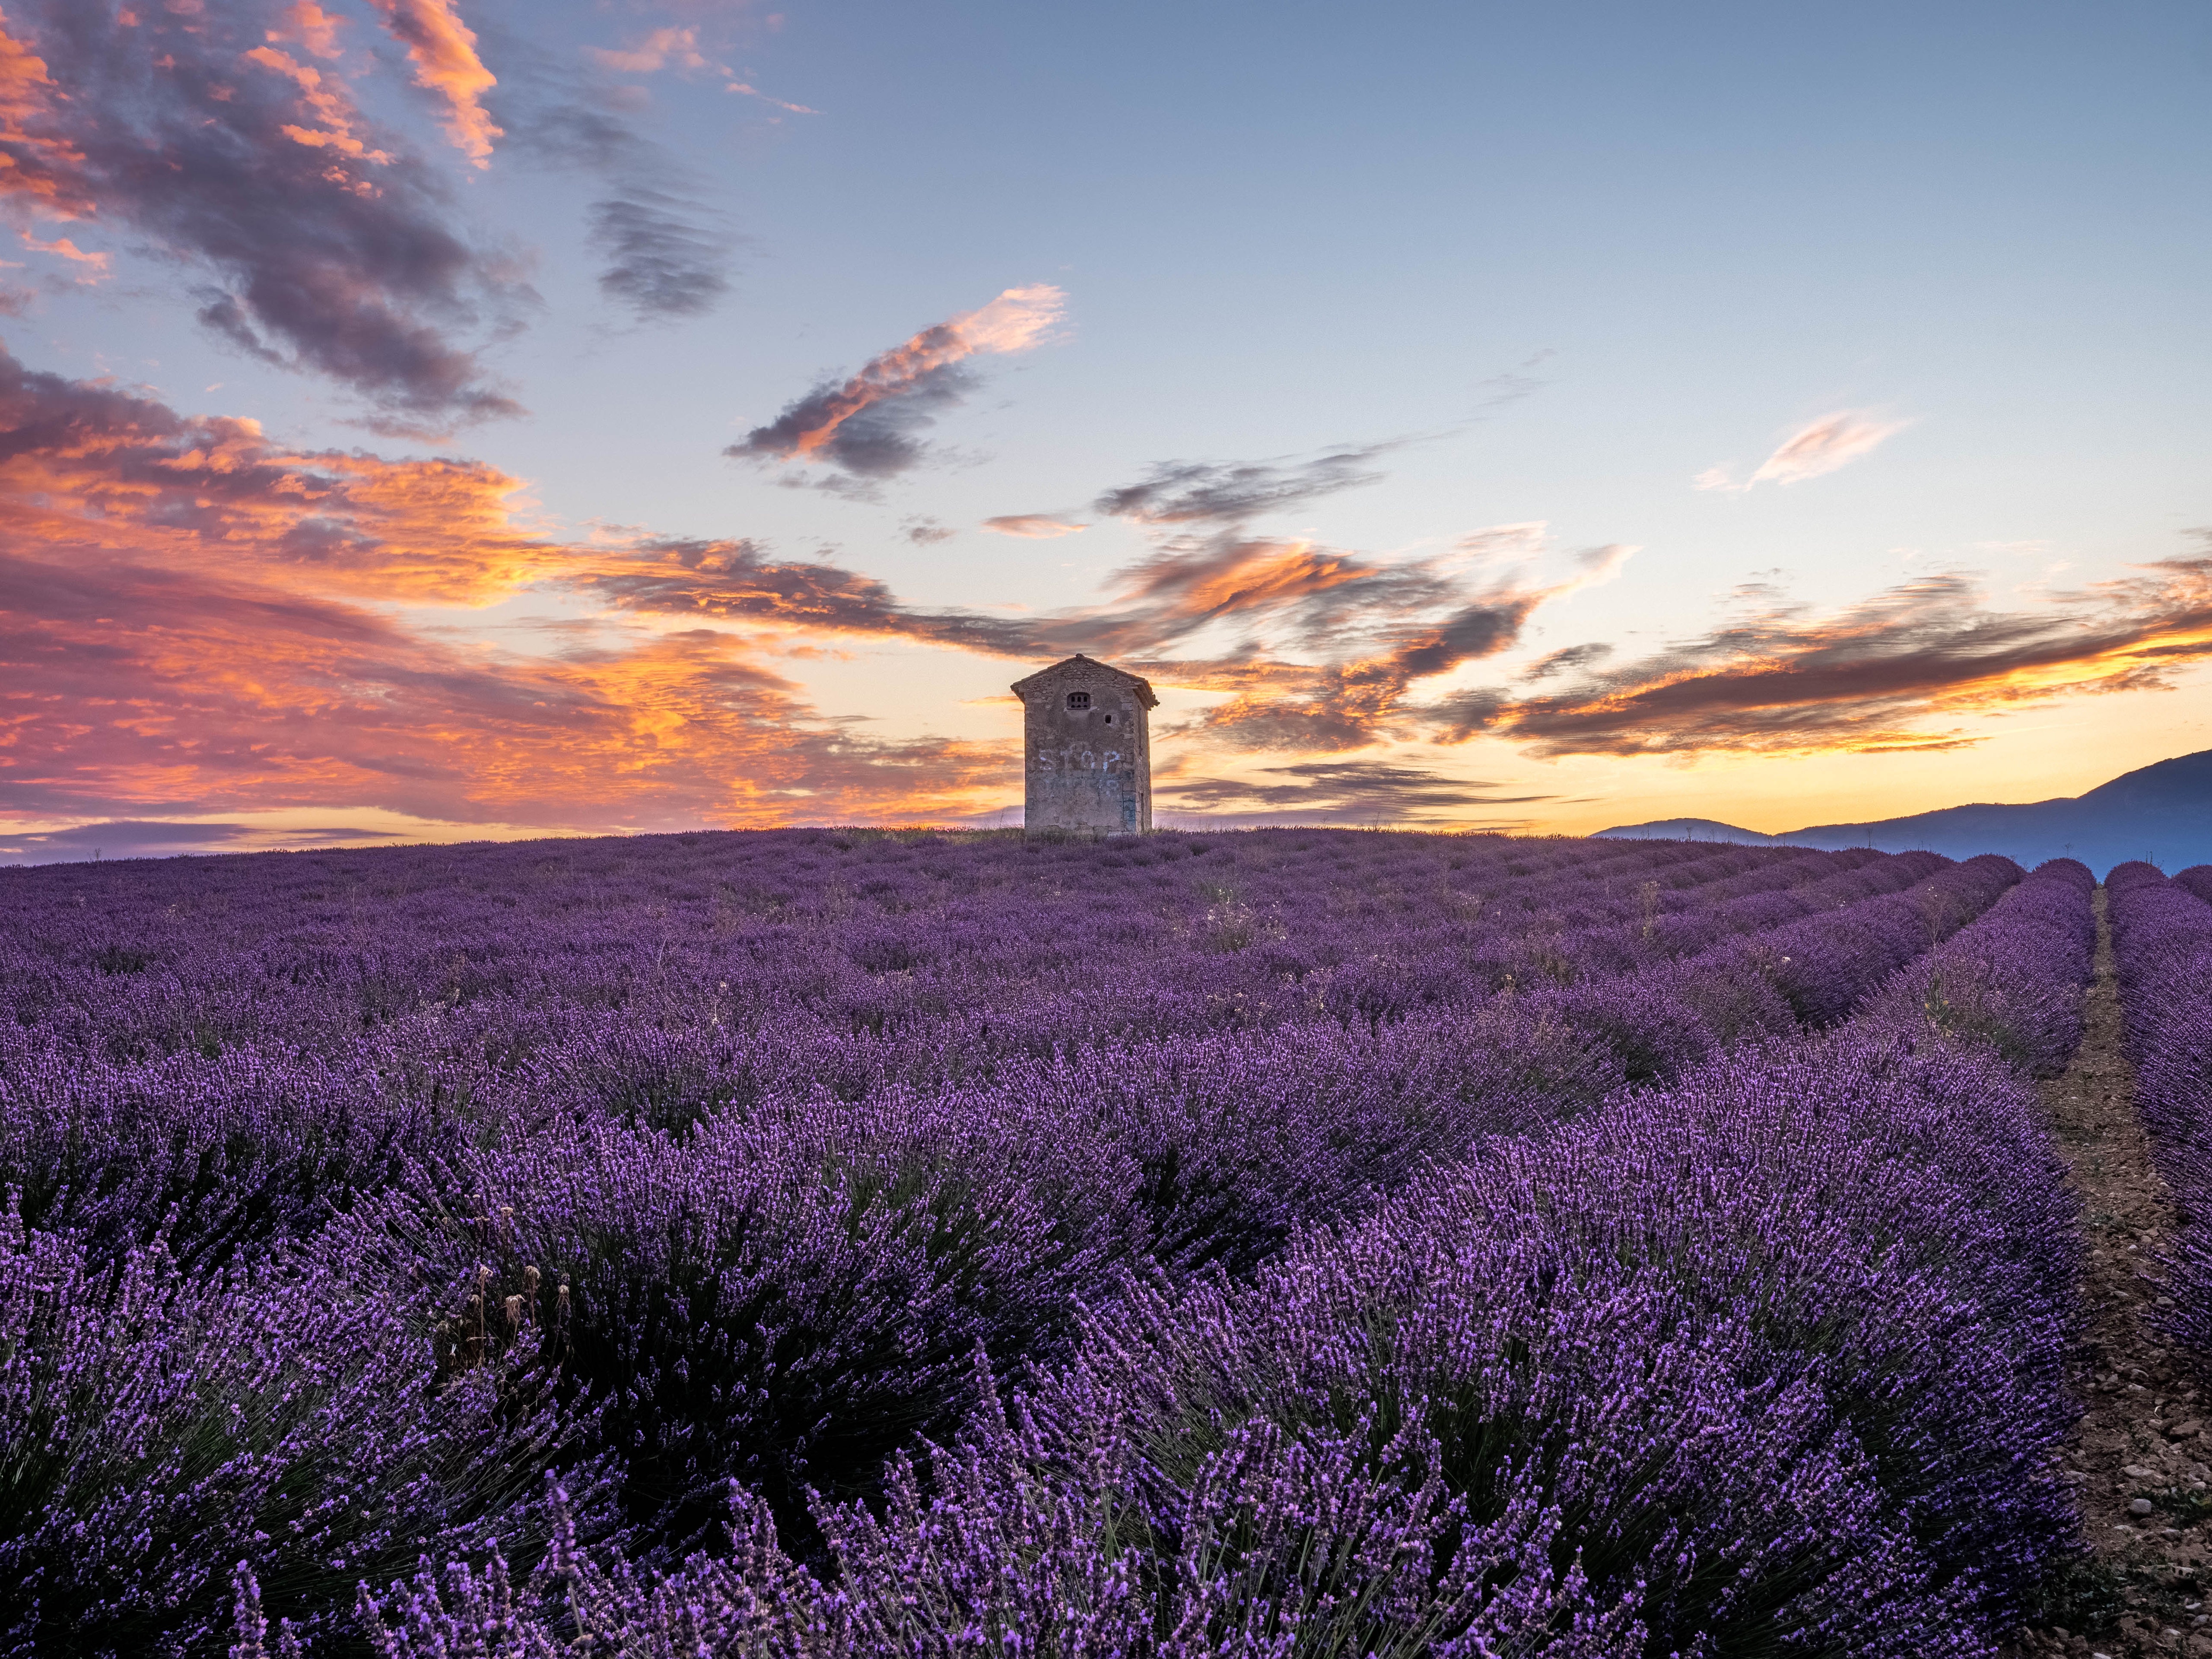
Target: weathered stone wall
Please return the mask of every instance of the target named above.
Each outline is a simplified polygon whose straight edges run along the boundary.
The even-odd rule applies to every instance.
[[[1148,833],[1152,828],[1147,710],[1130,680],[1102,665],[1086,662],[1062,665],[1031,686],[1025,698],[1025,827],[1032,832],[1044,830],[1113,835]]]

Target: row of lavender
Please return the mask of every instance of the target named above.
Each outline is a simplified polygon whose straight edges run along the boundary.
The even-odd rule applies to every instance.
[[[794,833],[519,849],[288,856],[272,866],[227,858],[182,874],[172,864],[0,873],[14,925],[0,927],[0,1011],[54,1044],[123,1060],[258,1046],[331,1053],[381,1030],[428,1052],[556,1044],[603,1015],[710,1018],[770,1042],[806,1022],[969,1052],[1271,1025],[1318,1016],[1363,1019],[1480,1002],[1504,988],[1561,984],[1694,954],[1724,940],[1911,885],[1944,867],[1934,856],[1604,842],[1559,843],[1327,832],[1153,836],[1133,850]]]
[[[2212,866],[2197,866],[2169,879],[2148,863],[2118,866],[2108,878],[2110,915],[2127,1048],[2136,1073],[2136,1101],[2151,1139],[2153,1157],[2177,1201],[2178,1224],[2166,1265],[2166,1291],[2175,1304],[2162,1318],[2173,1338],[2199,1355],[2212,1356]]]
[[[97,1001],[112,981],[143,982],[180,1006],[214,983],[236,991],[279,946],[265,918],[130,975],[106,973],[105,933],[80,920],[82,867],[16,912],[16,955],[48,961],[0,1032],[0,1184],[19,1191],[25,1219],[119,1240],[174,1212],[167,1236],[180,1254],[218,1261],[260,1237],[293,1235],[352,1190],[383,1188],[410,1165],[611,1124],[687,1136],[695,1121],[829,1098],[845,1103],[1013,1093],[1094,1102],[1142,1165],[1151,1201],[1186,1238],[1161,1247],[1188,1267],[1212,1251],[1262,1249],[1287,1224],[1486,1132],[1525,1127],[1595,1102],[1622,1080],[1657,1080],[1729,1042],[1833,1022],[1893,969],[1988,906],[2019,874],[2007,860],[1790,854],[1746,872],[1741,849],[1506,844],[1555,902],[1543,917],[1632,907],[1631,937],[1658,936],[1656,868],[1689,884],[1664,896],[1706,899],[1665,948],[1717,939],[1708,949],[1543,989],[1492,988],[1443,958],[1412,963],[1389,945],[1402,914],[1354,917],[1376,883],[1412,892],[1409,862],[1455,876],[1451,839],[1340,836],[1274,849],[1291,875],[1351,862],[1283,944],[1334,957],[1342,1004],[1261,1024],[1241,1023],[1237,975],[1291,996],[1297,981],[1251,964],[1267,947],[1252,941],[1195,957],[1213,978],[1158,994],[1183,1010],[1129,1026],[1022,1019],[1006,978],[994,1000],[973,957],[976,1002],[959,1015],[883,1033],[795,1006],[781,1017],[737,1018],[759,994],[717,955],[631,962],[659,994],[601,1007],[608,981],[588,927],[565,951],[549,935],[529,1005],[501,994],[456,1008],[441,1001],[364,1030],[343,976],[254,989],[262,1026],[196,1050],[120,1059],[72,1033],[118,1012]],[[1079,919],[1097,907],[1068,899],[1070,851],[999,842],[955,850],[974,867],[1014,865],[988,916],[1013,933],[1045,932],[1030,913],[1054,905]],[[434,906],[384,926],[454,960],[507,946],[481,914],[460,921]],[[1135,948],[1071,968],[1079,989],[1143,965]],[[1462,987],[1458,1002],[1419,1002],[1402,992],[1419,975]],[[184,880],[163,910],[219,909]],[[72,1000],[56,1012],[64,945],[76,952]],[[1219,864],[1224,849],[1188,854],[1163,845],[1161,860]],[[1510,933],[1459,927],[1463,953]],[[650,937],[652,904],[612,911]],[[1746,896],[1742,887],[1794,872],[1799,886]],[[1477,840],[1491,879],[1516,861]],[[749,859],[777,837],[723,836]],[[1625,859],[1630,897],[1605,900]],[[1179,890],[1185,914],[1207,899],[1205,888]],[[1356,856],[1380,841],[1380,876]],[[1522,927],[1530,906],[1495,904]],[[560,976],[578,958],[580,991]],[[1571,885],[1546,865],[1583,870]]]
[[[1285,1262],[1420,1231],[1441,1170],[1578,1112],[1595,1115],[1533,1146],[1528,1206],[1559,1181],[1649,1193],[1611,1164],[1728,1079],[1712,1058],[1751,1039],[1795,1039],[1886,992],[1835,1054],[1777,1048],[1743,1076],[1785,1103],[1826,1075],[1929,1100],[1966,1162],[1998,1157],[1960,1111],[2005,1115],[2003,1069],[1902,1054],[1899,1030],[1987,1035],[2025,1058],[2064,1049],[2064,995],[2019,1000],[2013,955],[2060,986],[2071,884],[2004,864],[1392,837],[1224,838],[1211,851],[957,848],[1002,891],[995,915],[1088,914],[1086,858],[1152,880],[1169,861],[1276,850],[1272,878],[1319,902],[1279,908],[1282,944],[1356,964],[1383,959],[1440,899],[1409,867],[1544,888],[1459,923],[1462,962],[1500,939],[1630,939],[1651,948],[1427,1004],[1196,1017],[1040,1048],[1020,1030],[978,1036],[958,1066],[908,1066],[910,1033],[843,1029],[811,1051],[817,1073],[748,1068],[773,1031],[681,975],[728,970],[728,957],[660,944],[609,969],[604,916],[577,927],[581,992],[540,963],[529,996],[484,999],[517,1020],[532,1006],[609,1022],[590,1061],[529,1042],[459,1060],[496,1021],[442,1048],[450,1003],[368,1024],[343,975],[301,977],[301,1014],[275,1009],[201,1051],[132,1055],[84,1034],[111,984],[161,984],[175,1006],[288,948],[273,920],[232,923],[203,885],[222,868],[164,866],[167,908],[205,917],[222,946],[130,966],[87,882],[146,885],[148,872],[73,872],[15,912],[17,961],[40,957],[0,1057],[0,1178],[21,1195],[0,1249],[0,1569],[25,1588],[11,1650],[148,1652],[206,1646],[236,1560],[250,1561],[273,1609],[339,1645],[354,1585],[497,1545],[526,1563],[569,1528],[661,1564],[719,1530],[734,1476],[781,1551],[855,1585],[893,1559],[847,1547],[868,1500],[941,1541],[939,1518],[899,1504],[884,1460],[959,1438],[1008,1480],[1007,1440],[983,1453],[1003,1386],[1036,1402],[1124,1339],[1147,1306],[1182,1330],[1202,1295],[1283,1299]],[[1191,1618],[1190,1651],[1275,1604],[1268,1590],[1192,1613],[1165,1562],[1194,1492],[1151,1472],[1146,1510],[1108,1486],[1035,1488],[1122,1516],[1151,1541],[1133,1556],[1109,1540],[1097,1570],[1139,1574],[1125,1613],[1158,1636]],[[1553,1285],[1643,1236],[1656,1252],[1687,1212],[1630,1206],[1536,1264],[1536,1297],[1490,1306],[1502,1353],[1528,1349]],[[1623,1533],[1589,1607],[1543,1616],[1660,1633],[1733,1613],[1632,1607],[1620,1576],[1662,1545],[1615,1515]],[[2019,1563],[1970,1593],[1942,1564],[1897,1569],[1974,1625],[2018,1592]],[[1496,1396],[1507,1418],[1611,1409],[1547,1361],[1520,1374],[1547,1405]],[[1425,1525],[1461,1535],[1495,1494],[1496,1473],[1439,1477]],[[2019,1371],[2057,1313],[2012,1285],[1996,1373]],[[2033,1443],[2033,1388],[1990,1393],[1999,1462]],[[1711,1348],[1727,1306],[1711,1258],[1680,1341]],[[1882,1123],[1838,1131],[1838,1169],[1877,1170],[1893,1152]],[[1468,1631],[1519,1615],[1486,1599],[1524,1558],[1500,1556],[1467,1602]],[[424,960],[503,946],[418,915]],[[1918,1505],[1875,1482],[1850,1501],[1919,1538]],[[2040,1510],[2017,1517],[1987,1492],[1994,1526],[2037,1559]],[[1792,1584],[1827,1569],[1784,1553],[1726,1558]],[[1563,1497],[1553,1572],[1566,1576],[1586,1516]],[[1573,1486],[1509,1434],[1511,1480]],[[1855,1419],[1808,1431],[1832,1462],[1872,1433]],[[1739,1355],[1681,1396],[1757,1382]],[[1362,1478],[1382,1504],[1414,1466],[1387,1458]],[[731,1583],[805,1587],[767,1553]],[[1730,917],[1682,944],[1655,945],[1670,918]],[[1998,1218],[2022,1261],[2040,1250],[2031,1215]],[[1227,900],[1188,889],[1160,914],[1212,916]],[[1663,1550],[1723,1548],[1684,1515]],[[1623,1085],[1695,1076],[1642,1109]],[[1753,932],[1742,906],[1776,897],[1785,925]],[[1257,933],[1211,951],[1226,972],[1267,941]],[[69,951],[85,956],[66,1007],[54,1000]],[[1782,1512],[1754,1480],[1741,1516]],[[1401,1590],[1364,1595],[1401,1629]],[[1076,1617],[1057,1589],[1025,1618]],[[1758,1615],[1809,1630],[1798,1600]],[[1211,1384],[1161,1407],[1183,1424]],[[535,1481],[551,1468],[568,1497],[549,1504]],[[1684,1170],[1729,1146],[1707,1132]],[[1840,1292],[1814,1272],[1808,1307]],[[1899,1466],[1933,1467],[1916,1440]]]
[[[2094,939],[2086,870],[2046,866],[1977,923],[1889,981],[1841,1031],[1708,1060],[1665,1091],[1628,1091],[1547,1137],[1497,1139],[1411,1182],[1365,1217],[1312,1224],[1247,1276],[1176,1279],[1124,1272],[1079,1310],[1073,1350],[1012,1387],[983,1370],[962,1432],[943,1447],[895,1453],[888,1489],[874,1504],[817,1493],[802,1531],[750,1482],[731,1485],[731,1537],[664,1575],[578,1543],[559,1509],[556,1545],[534,1581],[461,1564],[368,1599],[392,1659],[551,1659],[571,1638],[610,1653],[805,1656],[886,1654],[1251,1655],[1986,1654],[2075,1529],[2052,1456],[2074,1414],[2062,1382],[2080,1246],[2075,1212],[2035,1113],[2027,1072],[2060,1066],[2078,1039]],[[251,1653],[266,1634],[249,1596],[240,1635]]]

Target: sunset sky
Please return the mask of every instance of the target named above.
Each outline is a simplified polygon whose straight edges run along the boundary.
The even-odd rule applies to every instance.
[[[1020,813],[1018,677],[1076,650],[1150,676],[1163,823],[1330,823],[1566,830],[1692,814],[1765,830],[2064,794],[2212,742],[2211,14],[2201,6],[1054,5],[599,0],[0,0],[0,860],[795,823],[1007,823]]]

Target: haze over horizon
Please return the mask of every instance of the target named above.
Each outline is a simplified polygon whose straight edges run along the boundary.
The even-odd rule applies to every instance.
[[[1019,712],[1007,684],[1075,650],[1151,677],[1161,822],[1364,823],[1564,831],[1692,816],[1765,831],[2075,795],[2149,763],[2212,748],[2212,575],[2202,213],[2212,21],[2195,7],[1862,9],[1847,15],[1403,6],[1352,20],[1313,8],[754,7],[707,0],[10,0],[0,12],[0,185],[16,239],[0,270],[0,845],[157,823],[208,849],[812,823],[1003,823],[1020,814]]]

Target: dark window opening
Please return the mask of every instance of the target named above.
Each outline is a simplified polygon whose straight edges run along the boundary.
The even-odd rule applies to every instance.
[[[1068,693],[1066,696],[1066,708],[1071,710],[1087,710],[1091,706],[1091,699],[1089,691],[1078,690]]]
[[[1109,713],[1103,715],[1103,723],[1109,725],[1113,723],[1114,720],[1114,716]]]

